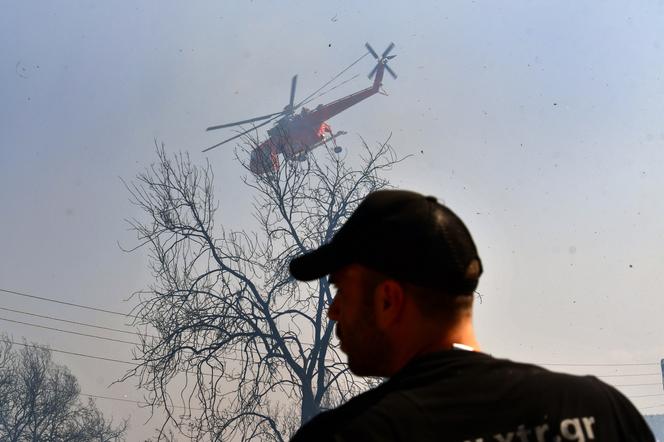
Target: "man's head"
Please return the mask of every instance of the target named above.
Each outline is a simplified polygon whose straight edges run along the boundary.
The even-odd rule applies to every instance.
[[[329,310],[329,317],[337,322],[337,332],[344,352],[348,353],[350,369],[357,374],[372,375],[389,375],[400,353],[420,352],[433,343],[427,341],[453,326],[462,313],[470,311],[474,291],[482,271],[481,262],[470,234],[461,220],[448,208],[442,205],[434,198],[407,191],[385,190],[371,193],[358,207],[329,243],[292,261],[291,272],[296,279],[308,281],[330,275],[330,281],[337,289],[337,294]],[[414,350],[413,345],[423,347]]]

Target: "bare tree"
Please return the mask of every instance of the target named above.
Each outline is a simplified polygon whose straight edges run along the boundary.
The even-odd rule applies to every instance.
[[[80,391],[76,380],[66,367],[54,363],[48,348],[27,345],[19,351],[14,351],[8,340],[2,339],[0,351],[0,435],[0,440],[13,442],[26,441],[72,442],[95,441],[105,442],[123,440],[127,425],[125,420],[115,428],[111,421],[107,421],[91,399],[86,406],[79,401]]]
[[[288,273],[289,260],[328,241],[368,192],[388,186],[382,173],[399,161],[387,141],[372,148],[363,142],[364,149],[357,166],[326,148],[319,148],[319,161],[312,155],[283,164],[277,171],[256,176],[248,173],[243,182],[253,194],[254,212],[257,228],[253,231],[229,231],[214,222],[218,208],[213,191],[213,172],[210,164],[195,167],[187,154],[170,157],[157,145],[157,162],[127,185],[133,203],[147,215],[147,220],[129,220],[141,246],[149,248],[149,260],[155,281],[150,289],[136,293],[135,325],[152,333],[143,335],[134,355],[141,364],[126,375],[124,380],[136,376],[151,406],[166,408],[166,424],[176,426],[182,434],[195,439],[228,440],[286,440],[304,421],[366,388],[366,382],[351,377],[333,339],[333,323],[327,320],[326,309],[333,297],[326,277],[310,284],[297,284]]]

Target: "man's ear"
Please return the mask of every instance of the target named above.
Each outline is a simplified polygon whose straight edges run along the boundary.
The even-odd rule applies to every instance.
[[[374,308],[376,324],[380,330],[386,330],[397,321],[401,318],[405,305],[404,291],[402,286],[396,281],[388,278],[377,285],[374,295]]]

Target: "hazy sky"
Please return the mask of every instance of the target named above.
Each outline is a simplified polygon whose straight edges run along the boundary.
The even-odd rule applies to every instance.
[[[462,216],[475,236],[485,266],[475,324],[484,350],[495,355],[542,363],[653,364],[554,368],[579,373],[594,373],[613,385],[651,384],[620,388],[645,413],[664,413],[664,398],[658,364],[664,356],[663,286],[664,244],[664,123],[664,1],[425,1],[412,3],[272,1],[235,2],[198,2],[186,8],[182,2],[2,2],[0,21],[0,227],[0,288],[124,312],[133,307],[126,297],[151,283],[144,253],[124,254],[117,245],[136,245],[124,219],[141,215],[130,203],[120,178],[129,180],[155,159],[154,140],[165,143],[168,152],[187,151],[198,164],[209,158],[215,172],[220,222],[235,228],[251,227],[251,191],[240,184],[243,171],[234,159],[232,145],[200,153],[233,132],[205,133],[208,126],[278,111],[287,105],[291,75],[299,74],[297,98],[303,98],[363,54],[366,40],[380,53],[393,40],[397,57],[389,63],[400,77],[383,81],[388,96],[377,95],[329,121],[333,129],[349,132],[340,142],[352,157],[360,147],[359,136],[373,143],[388,138],[399,155],[414,155],[391,173],[392,184],[438,196]],[[0,331],[63,350],[125,360],[131,359],[130,346],[0,321]],[[125,366],[56,353],[56,360],[69,366],[86,394],[142,400],[133,383],[105,388],[125,370]],[[0,307],[123,328],[123,318],[0,293]],[[125,402],[98,399],[98,406],[117,417],[132,415],[129,441],[148,436],[158,421],[142,426],[148,414]],[[311,104],[326,102],[369,85],[370,56],[347,72],[358,78]],[[131,335],[101,332],[0,310],[3,318],[131,340]]]

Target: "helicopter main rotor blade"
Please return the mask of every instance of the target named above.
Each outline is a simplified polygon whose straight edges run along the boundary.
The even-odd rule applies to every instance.
[[[384,51],[381,57],[381,59],[384,59],[395,46],[396,45],[392,42],[391,42],[387,49]]]
[[[386,64],[385,63],[385,68],[391,76],[395,79],[397,79],[397,74]]]
[[[221,142],[207,148],[202,151],[202,152],[206,152],[217,147],[241,137],[245,135],[254,130],[266,125],[267,124],[274,120],[277,117],[274,117],[262,123],[240,133]]]
[[[283,111],[253,118],[232,123],[223,124],[209,127],[205,130],[207,131],[219,129],[249,123],[256,121],[258,121],[269,118],[279,115],[283,113]]]
[[[224,144],[231,141],[236,139],[244,135],[250,131],[246,131],[227,139],[219,143],[205,149],[201,152],[206,152]]]
[[[297,83],[297,75],[294,75],[292,79],[291,85],[290,98],[288,109],[292,112],[294,111],[293,105],[294,105],[295,92]]]
[[[379,57],[377,53],[374,50],[369,44],[368,41],[366,44],[365,42],[365,46],[368,50],[374,57],[374,58],[379,59]]]

